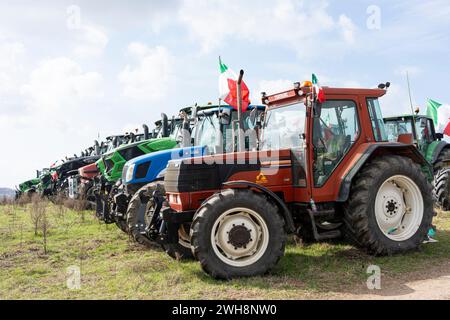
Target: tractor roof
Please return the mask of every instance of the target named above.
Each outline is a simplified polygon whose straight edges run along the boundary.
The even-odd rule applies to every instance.
[[[200,111],[206,110],[217,111],[220,109],[230,109],[230,110],[234,109],[232,106],[228,105],[220,105],[220,106],[217,104],[207,104],[209,105],[201,106],[197,106],[197,110]],[[250,110],[257,108],[261,110],[265,110],[265,106],[263,105],[249,105],[248,108]],[[190,106],[180,110],[180,111],[184,111],[188,113],[189,114],[194,106]]]
[[[293,89],[286,91],[267,96],[264,92],[262,99],[264,103],[270,106],[280,106],[285,105],[289,103],[293,103],[298,100],[305,99],[306,96],[311,93],[312,89],[311,85],[302,85],[302,87],[299,83],[295,83]],[[382,89],[354,88],[342,88],[322,87],[325,96],[341,95],[358,96],[364,96],[374,98],[378,98],[383,96],[386,94],[386,90]]]
[[[410,114],[406,114],[404,115],[393,116],[385,117],[384,120],[387,121],[393,121],[407,118],[413,118],[413,117],[417,119],[428,119],[432,120],[432,118],[426,115],[414,115],[414,116]]]

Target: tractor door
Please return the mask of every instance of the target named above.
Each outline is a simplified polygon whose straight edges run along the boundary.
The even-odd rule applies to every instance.
[[[435,139],[435,134],[434,125],[431,119],[423,118],[417,118],[416,120],[415,127],[417,134],[417,143],[418,147],[422,154],[427,155],[429,146],[432,144]]]
[[[311,168],[310,174],[312,178],[312,190],[313,198],[317,201],[321,201],[325,199],[332,198],[338,181],[339,172],[335,172],[339,169],[339,164],[352,156],[356,151],[356,145],[359,142],[362,130],[360,122],[361,113],[365,112],[363,117],[369,118],[366,108],[361,108],[358,96],[345,96],[345,98],[340,97],[335,99],[330,98],[325,102],[317,106],[317,111],[312,118],[312,154],[310,154]]]

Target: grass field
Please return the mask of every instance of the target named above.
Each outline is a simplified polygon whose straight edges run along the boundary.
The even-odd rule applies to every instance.
[[[61,206],[45,204],[47,235],[47,253],[45,253],[42,225],[35,236],[32,213],[32,205],[19,206],[5,205],[0,207],[0,299],[195,299],[324,299],[341,298],[348,294],[355,295],[368,293],[366,286],[368,265],[374,264],[381,267],[383,283],[395,282],[400,284],[410,278],[426,279],[439,272],[439,266],[450,266],[450,213],[441,212],[435,220],[438,230],[438,243],[424,245],[421,251],[402,256],[373,258],[348,245],[323,243],[306,246],[291,239],[284,257],[273,272],[267,276],[235,280],[229,282],[213,280],[203,273],[197,262],[176,262],[158,248],[150,249],[135,244],[114,225],[106,225],[99,223],[90,211],[76,212]],[[71,266],[78,266],[81,270],[81,289],[68,289],[66,283],[68,274],[66,269]]]

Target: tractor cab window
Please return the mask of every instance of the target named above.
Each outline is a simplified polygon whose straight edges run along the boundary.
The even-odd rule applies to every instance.
[[[397,142],[398,140],[399,135],[404,134],[413,134],[413,130],[412,121],[410,118],[400,118],[402,119],[387,120],[385,121],[385,125],[386,133],[388,141],[393,142]]]
[[[338,101],[329,100],[321,105],[321,110],[320,115],[314,118],[313,136],[314,152],[314,181],[316,187],[321,187],[328,179],[337,166],[347,153],[358,138],[360,133],[360,129],[355,101]]]
[[[367,104],[372,124],[373,131],[375,139],[376,142],[388,141],[388,137],[387,136],[380,106],[379,102],[377,98],[370,98],[368,99],[367,100]]]
[[[284,107],[268,110],[265,116],[265,123],[260,145],[260,150],[268,150],[291,149],[302,147],[304,146],[305,122],[306,108],[303,103],[298,103]]]

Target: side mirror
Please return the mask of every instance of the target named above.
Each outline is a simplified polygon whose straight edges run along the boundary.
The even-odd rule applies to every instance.
[[[441,140],[445,139],[444,138],[444,135],[441,133],[436,133],[436,139]]]

